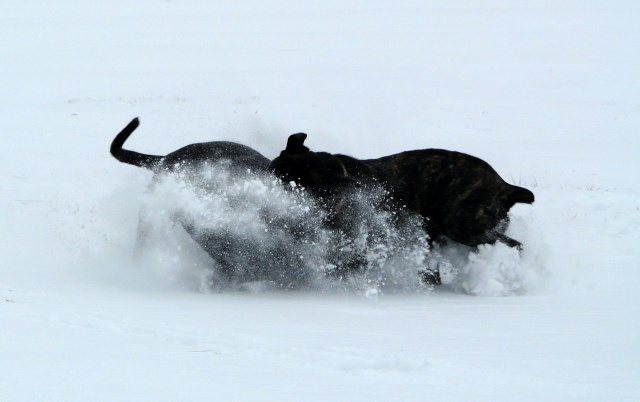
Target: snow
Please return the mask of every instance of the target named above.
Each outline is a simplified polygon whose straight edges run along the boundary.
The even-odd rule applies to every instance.
[[[640,399],[639,249],[640,229],[640,79],[634,67],[640,65],[640,6],[623,1],[427,2],[292,1],[188,2],[146,0],[138,2],[62,2],[54,7],[40,2],[4,2],[0,8],[2,90],[0,94],[0,236],[0,400],[280,400],[327,400],[630,401]],[[129,149],[161,155],[193,142],[227,140],[248,144],[271,159],[284,147],[288,134],[305,131],[309,148],[371,158],[411,149],[442,148],[465,152],[486,159],[506,180],[533,190],[536,204],[513,208],[511,233],[526,245],[521,258],[502,246],[484,247],[477,255],[450,249],[452,265],[444,278],[447,284],[434,290],[368,288],[273,291],[260,288],[206,290],[206,258],[177,227],[165,227],[141,263],[133,260],[136,226],[150,173],[116,161],[107,152],[114,135],[136,115],[142,124],[127,143]]]

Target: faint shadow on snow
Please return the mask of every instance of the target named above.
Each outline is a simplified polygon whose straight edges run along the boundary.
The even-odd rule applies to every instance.
[[[149,174],[139,174],[116,187],[96,205],[86,208],[74,206],[60,231],[65,240],[67,259],[81,273],[102,283],[139,289],[169,289],[207,292],[226,291],[261,292],[288,289],[328,292],[353,292],[375,298],[385,293],[430,292],[434,289],[421,283],[419,273],[426,266],[439,266],[443,277],[443,289],[480,296],[505,296],[535,292],[544,289],[546,248],[541,240],[541,232],[535,225],[533,208],[519,208],[511,217],[511,225],[507,233],[526,245],[522,255],[504,245],[482,246],[476,251],[457,245],[429,249],[426,236],[417,219],[405,219],[400,226],[392,224],[393,214],[373,207],[380,194],[358,194],[354,206],[354,219],[358,224],[351,238],[322,226],[322,211],[300,192],[286,192],[270,178],[246,178],[234,181],[226,172],[214,171],[208,176],[217,183],[215,191],[192,185],[183,178],[171,177],[159,184],[153,192],[146,192]],[[210,229],[241,236],[252,245],[251,250],[238,250],[238,265],[244,264],[238,280],[224,276],[214,262],[173,218],[178,210]],[[271,247],[281,247],[288,245],[305,260],[294,267],[276,266],[268,260]],[[364,272],[347,275],[335,275],[336,265],[356,254],[365,256],[367,268]],[[287,232],[274,230],[264,221],[266,216],[306,228],[305,237],[294,241]],[[139,211],[144,206],[150,226],[144,247],[135,248]],[[250,260],[241,254],[248,251],[255,253]],[[283,283],[283,276],[293,278]]]
[[[392,356],[384,357],[372,356],[340,356],[344,361],[337,366],[338,370],[357,373],[360,372],[396,372],[407,373],[426,370],[428,366],[427,360],[423,357],[417,356],[398,356],[397,353]]]

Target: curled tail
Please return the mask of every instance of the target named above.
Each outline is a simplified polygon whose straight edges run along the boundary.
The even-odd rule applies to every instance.
[[[155,165],[159,163],[164,158],[161,156],[143,154],[133,151],[126,150],[122,148],[125,142],[133,132],[139,125],[139,118],[134,118],[128,125],[117,134],[112,143],[110,148],[110,152],[118,161],[147,169],[153,169]]]

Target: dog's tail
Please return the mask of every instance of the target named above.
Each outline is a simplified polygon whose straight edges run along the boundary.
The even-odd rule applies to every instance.
[[[112,143],[110,148],[110,152],[118,161],[125,163],[148,169],[152,169],[164,158],[161,156],[142,154],[137,152],[126,150],[122,148],[125,142],[133,132],[139,125],[139,118],[134,118],[128,125],[117,134]]]
[[[507,210],[514,206],[517,202],[518,203],[532,204],[535,199],[533,192],[525,188],[513,185],[507,185],[509,186],[506,191],[504,201],[505,199],[504,205],[507,209]]]

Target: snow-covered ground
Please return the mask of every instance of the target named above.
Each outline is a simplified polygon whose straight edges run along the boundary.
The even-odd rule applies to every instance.
[[[624,1],[429,1],[245,1],[189,2],[144,0],[136,2],[3,2],[0,6],[0,207],[0,401],[222,400],[335,401],[437,400],[442,401],[635,401],[640,399],[640,274],[640,75],[640,5]],[[143,264],[132,260],[138,214],[150,173],[118,162],[107,153],[112,138],[135,115],[143,122],[126,146],[142,152],[164,154],[195,141],[230,140],[247,144],[273,159],[293,132],[306,131],[310,148],[370,158],[410,149],[443,148],[471,153],[488,161],[506,180],[533,190],[535,205],[514,207],[512,233],[527,246],[521,260],[497,246],[458,260],[445,285],[429,293],[409,287],[388,292],[301,290],[285,292],[203,289],[204,259],[179,230],[170,227]]]

